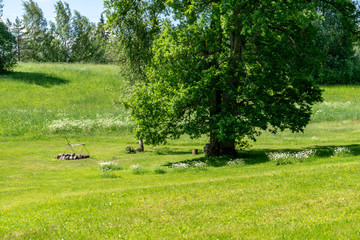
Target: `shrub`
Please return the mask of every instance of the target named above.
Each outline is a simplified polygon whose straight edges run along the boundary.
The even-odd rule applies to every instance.
[[[119,170],[123,169],[121,167],[116,164],[118,163],[112,162],[102,162],[98,163],[100,166],[100,170],[104,172],[109,171]]]
[[[191,166],[194,171],[207,171],[207,164],[203,162],[199,161],[197,162],[193,162],[191,165]]]
[[[135,154],[136,152],[134,148],[130,146],[128,146],[127,148],[126,146],[125,152],[128,154]]]
[[[243,160],[237,159],[233,159],[235,160],[231,160],[226,163],[227,166],[241,166],[245,165],[245,162]]]
[[[141,165],[137,164],[135,165],[130,166],[130,169],[131,167],[133,173],[137,175],[141,175],[145,173],[145,171],[143,167]]]
[[[182,172],[187,170],[190,166],[189,164],[185,163],[175,163],[171,165],[171,169],[172,168],[177,172]]]
[[[333,156],[349,156],[353,155],[353,152],[347,147],[336,147],[333,152]]]
[[[114,173],[108,172],[103,172],[105,173],[101,173],[100,176],[102,178],[121,178],[121,176]]]
[[[167,172],[165,170],[158,166],[154,169],[154,173],[157,174],[164,174]]]

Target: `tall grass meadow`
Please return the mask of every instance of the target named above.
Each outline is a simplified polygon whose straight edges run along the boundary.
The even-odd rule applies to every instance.
[[[97,133],[118,134],[131,132],[132,125],[127,113],[118,105],[122,80],[118,73],[120,69],[116,66],[106,65],[74,64],[58,64],[20,63],[15,72],[0,76],[0,137],[29,137],[59,134],[63,133],[70,134],[82,133],[91,134]]]

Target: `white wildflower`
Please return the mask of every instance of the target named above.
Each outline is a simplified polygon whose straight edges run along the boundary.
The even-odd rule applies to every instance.
[[[191,165],[194,167],[199,167],[199,168],[203,167],[207,167],[207,164],[203,162],[199,161],[200,162],[195,162]]]
[[[175,163],[171,165],[171,168],[180,169],[184,169],[189,167],[191,165],[184,163]]]
[[[99,162],[98,165],[100,165],[100,170],[103,171],[111,171],[117,168],[118,166],[116,165],[118,164],[112,161],[108,161],[110,162]]]
[[[229,161],[225,164],[229,166],[236,165],[240,165],[246,163],[244,161],[239,159],[237,159]]]
[[[334,150],[334,155],[348,154],[352,154],[352,151],[347,147],[336,147]]]
[[[274,152],[266,153],[267,156],[269,160],[274,161],[283,160],[296,159],[300,160],[302,159],[306,159],[316,154],[316,152],[315,150],[307,149],[306,150],[299,152],[291,153],[287,152],[283,153]]]

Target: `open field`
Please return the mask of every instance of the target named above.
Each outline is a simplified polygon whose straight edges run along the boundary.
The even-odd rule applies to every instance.
[[[120,88],[123,84],[116,66],[48,64],[20,64],[13,74],[0,77],[0,239],[360,239],[360,233],[360,147],[360,94],[360,86],[324,87],[324,102],[315,106],[313,121],[303,133],[293,134],[286,131],[275,136],[266,133],[237,159],[216,158],[204,159],[201,150],[198,156],[190,154],[193,148],[201,149],[207,141],[206,137],[195,140],[184,138],[159,147],[147,146],[145,153],[125,154],[125,147],[138,145],[131,133],[131,124],[126,114],[117,104]],[[86,142],[92,158],[83,160],[67,161],[54,159],[55,155],[66,150],[66,137],[72,142]],[[309,157],[291,157],[282,162],[293,164],[275,165],[280,161],[268,158],[269,153],[303,153],[307,148],[317,152]],[[99,163],[111,162],[118,167],[113,171],[103,171]]]

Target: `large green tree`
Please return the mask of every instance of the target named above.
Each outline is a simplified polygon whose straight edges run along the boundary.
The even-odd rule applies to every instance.
[[[129,36],[143,36],[134,32],[138,27],[126,25],[127,21],[137,24],[133,19],[137,16],[146,38],[151,38],[151,59],[144,65],[146,80],[138,83],[131,98],[126,101],[137,126],[137,136],[152,144],[164,143],[167,138],[177,138],[184,134],[188,134],[192,137],[198,137],[203,134],[210,134],[210,156],[216,156],[235,153],[236,143],[241,144],[248,139],[255,139],[264,129],[274,133],[287,129],[296,132],[302,131],[310,120],[313,104],[322,100],[320,91],[312,77],[324,58],[323,53],[315,41],[319,29],[316,23],[322,18],[319,7],[323,3],[338,16],[344,26],[356,24],[357,17],[355,4],[349,0],[330,1],[326,0],[311,1],[295,0],[264,1],[230,0],[181,0],[161,1],[164,5],[152,15],[162,19],[159,31],[149,32],[153,25],[143,26],[150,14],[138,15],[136,11],[139,5],[146,10],[141,11],[149,14],[158,1],[154,0],[141,1],[115,0],[108,0],[106,4],[109,9],[109,22],[119,25],[121,38]],[[354,27],[347,30],[353,31]]]

